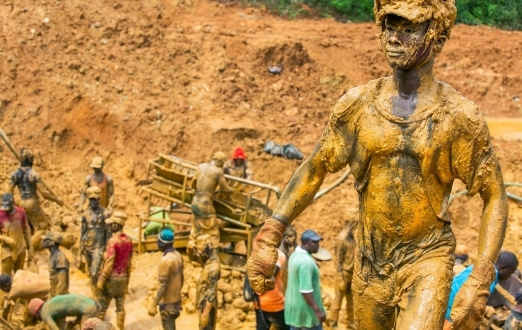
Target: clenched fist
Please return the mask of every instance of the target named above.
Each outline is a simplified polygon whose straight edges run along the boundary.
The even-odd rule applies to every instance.
[[[286,229],[285,225],[279,221],[272,219],[268,219],[258,233],[254,241],[252,252],[247,263],[247,274],[252,288],[256,293],[261,294],[267,291],[273,290],[275,286],[274,277],[274,273],[278,255],[277,248]]]

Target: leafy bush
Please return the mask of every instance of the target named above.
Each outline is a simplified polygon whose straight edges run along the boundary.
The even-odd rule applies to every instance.
[[[373,21],[373,0],[260,0],[264,5],[271,10],[290,18],[296,18],[302,14],[306,14],[309,12],[301,9],[303,4],[311,7],[318,12],[320,16],[332,16],[342,21],[348,20],[358,22]],[[457,7],[458,11],[457,22],[466,24],[475,25],[483,24],[510,30],[522,30],[522,0],[456,0]],[[252,2],[256,2],[256,0],[245,0]]]

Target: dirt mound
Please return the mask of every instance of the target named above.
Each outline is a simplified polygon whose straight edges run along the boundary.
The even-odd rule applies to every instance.
[[[332,107],[340,96],[351,87],[391,73],[380,49],[378,31],[374,24],[341,24],[329,19],[286,21],[269,15],[262,9],[245,8],[237,4],[190,0],[111,1],[105,0],[79,1],[16,0],[4,2],[0,7],[0,69],[0,125],[17,147],[30,146],[41,155],[37,166],[46,182],[71,205],[79,201],[79,190],[92,156],[101,155],[106,161],[106,171],[115,179],[117,208],[125,209],[130,216],[129,225],[137,226],[137,214],[144,211],[147,196],[136,185],[147,177],[148,161],[158,153],[172,154],[196,162],[207,161],[216,150],[231,152],[236,145],[244,146],[256,180],[283,188],[300,163],[266,155],[261,149],[268,139],[280,144],[292,142],[307,156],[315,147]],[[522,33],[502,31],[483,26],[473,27],[457,25],[435,65],[435,75],[478,104],[487,116],[521,118],[522,78],[519,73],[522,62]],[[295,223],[299,231],[311,227],[323,234],[325,247],[333,251],[332,239],[341,228],[345,219],[357,208],[358,198],[351,179],[311,205]],[[457,239],[475,249],[481,206],[480,198],[458,197],[450,208]],[[522,145],[519,140],[493,140],[507,181],[520,181]],[[521,223],[517,205],[512,204],[506,247],[522,258],[522,251],[517,244]],[[7,148],[2,147],[0,171],[0,184],[4,184],[15,164]],[[72,217],[71,213],[44,202],[45,209],[55,218]],[[333,269],[329,262],[321,267],[326,284],[331,284]],[[268,73],[268,66],[282,66],[281,74]],[[147,294],[137,289],[132,299]],[[139,329],[141,320],[133,320],[132,325]],[[326,184],[336,179],[335,175],[328,178]],[[455,190],[465,188],[457,183]]]

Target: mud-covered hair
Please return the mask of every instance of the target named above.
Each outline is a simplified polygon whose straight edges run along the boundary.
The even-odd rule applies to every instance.
[[[439,36],[443,35],[449,38],[451,30],[454,24],[457,14],[457,9],[455,4],[455,0],[374,0],[374,14],[377,25],[382,28],[385,18],[389,15],[396,15],[407,19],[415,23],[422,23],[427,21],[431,22],[430,27],[431,39],[435,39]]]

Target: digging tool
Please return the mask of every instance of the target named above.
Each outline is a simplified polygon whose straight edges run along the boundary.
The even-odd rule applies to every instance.
[[[9,322],[4,319],[4,318],[0,316],[0,321],[3,325],[7,327],[7,329],[11,330],[15,330],[15,328],[9,324]]]
[[[0,129],[0,136],[4,141],[8,147],[19,161],[22,161],[18,152],[14,147],[7,136],[1,128]],[[42,179],[40,181],[43,185],[52,195],[57,196]],[[77,209],[75,209],[63,200],[63,205],[68,209],[73,212],[77,212]]]

